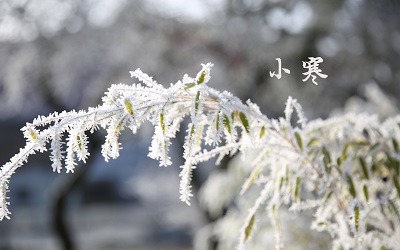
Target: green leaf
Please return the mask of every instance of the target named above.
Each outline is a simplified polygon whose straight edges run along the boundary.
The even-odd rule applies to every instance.
[[[204,82],[206,72],[203,70],[200,75],[199,79],[197,80],[197,84],[200,84]]]
[[[37,140],[37,137],[32,129],[31,131],[30,129],[29,134],[30,136],[33,140]]]
[[[120,130],[125,118],[124,116],[119,122],[115,128],[114,131],[114,135],[116,136]]]
[[[325,147],[325,145],[322,149],[322,152],[326,159],[327,163],[331,163],[332,161],[331,162],[331,157],[329,152]]]
[[[263,125],[260,131],[260,138],[262,138],[262,137],[265,133],[265,128]]]
[[[194,133],[195,128],[194,124],[192,124],[191,129],[189,134],[189,138],[191,138]]]
[[[307,147],[309,147],[318,142],[318,138],[312,137],[314,138],[311,138],[307,144]]]
[[[393,139],[392,140],[393,147],[395,150],[395,152],[399,153],[399,146],[397,140]]]
[[[230,122],[228,117],[225,113],[223,119],[223,124],[224,124],[228,132],[231,133],[231,131]]]
[[[164,116],[163,113],[160,113],[160,122],[161,128],[163,132],[164,134],[165,132]]]
[[[279,185],[279,189],[280,191],[282,187],[285,180],[285,179],[286,178],[282,177],[281,176]]]
[[[331,163],[331,157],[329,152],[324,146],[322,149],[323,156],[324,154],[323,161],[325,170],[327,174],[330,174],[331,172],[332,166],[330,165]],[[339,163],[338,161],[338,165],[340,165]]]
[[[354,208],[354,222],[356,230],[357,232],[359,228],[359,208],[360,207],[356,206]]]
[[[216,122],[216,130],[218,133],[219,129],[219,113],[217,113]]]
[[[244,230],[245,238],[244,236],[244,241],[248,241],[247,240],[249,237],[252,231],[254,224],[255,219],[255,215],[254,213],[248,222]]]
[[[373,144],[369,150],[370,151],[372,151],[380,145],[379,143],[374,143],[376,144]]]
[[[195,86],[197,84],[193,83],[186,83],[184,89],[187,90]]]
[[[79,135],[77,135],[78,146],[79,150],[82,150],[81,139]]]
[[[330,191],[326,197],[324,201],[324,205],[328,202],[331,197],[333,193],[333,191]]]
[[[365,162],[363,158],[361,157],[359,157],[359,162],[363,172],[365,178],[368,179],[369,179],[369,173]]]
[[[349,191],[353,198],[357,197],[356,196],[356,190],[352,179],[350,175],[348,174],[346,174],[347,181],[349,186]]]
[[[133,114],[132,104],[128,101],[130,100],[125,99],[124,101],[124,105],[126,109],[130,115],[134,115]]]
[[[328,164],[327,163],[325,159],[326,159],[324,156],[324,165],[325,171],[328,175],[328,176],[330,175],[332,170],[332,166],[331,166]],[[340,170],[341,169],[337,168],[340,173],[339,169]]]
[[[377,172],[379,168],[378,169],[378,165],[376,163],[372,163],[371,170],[373,173]]]
[[[250,175],[243,185],[241,192],[242,195],[252,184],[256,179],[261,171],[263,169],[264,165],[259,165],[253,169]]]
[[[363,192],[367,202],[368,202],[369,198],[369,196],[368,189],[366,185],[364,185],[363,188]]]
[[[200,91],[198,91],[195,98],[195,112],[194,116],[198,115],[197,114],[199,105]]]
[[[294,199],[298,199],[299,197],[299,191],[300,181],[300,177],[297,177],[296,179],[294,191],[293,196],[294,194]]]
[[[342,161],[346,159],[347,155],[347,151],[349,146],[349,143],[346,143],[342,151],[342,153],[340,157],[343,159],[341,159]]]
[[[302,140],[300,134],[296,131],[294,134],[298,145],[300,149],[301,151],[303,147]]]
[[[338,166],[340,166],[342,162],[341,157],[338,157],[336,160]],[[325,159],[325,158],[324,157],[324,159]]]
[[[393,176],[393,182],[399,197],[400,197],[400,185],[397,178],[399,178],[394,175]]]
[[[287,137],[287,128],[286,127],[282,127],[282,131],[284,136]]]
[[[243,112],[240,112],[239,115],[239,117],[244,127],[246,132],[249,133],[250,127],[249,128],[249,123],[246,116]]]

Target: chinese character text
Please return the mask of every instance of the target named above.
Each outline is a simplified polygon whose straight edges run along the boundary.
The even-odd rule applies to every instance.
[[[322,74],[321,71],[322,70],[318,68],[318,65],[324,60],[320,57],[309,57],[310,61],[307,62],[303,61],[303,68],[308,69],[308,70],[309,71],[302,74],[307,76],[302,80],[304,82],[308,80],[311,75],[312,79],[312,81],[315,85],[319,85],[318,84],[315,80],[317,75],[322,78],[326,78],[329,77],[325,74]]]

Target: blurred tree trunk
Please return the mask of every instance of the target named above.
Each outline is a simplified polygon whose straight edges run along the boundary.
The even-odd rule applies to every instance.
[[[72,193],[77,187],[81,185],[86,175],[90,168],[93,164],[93,161],[96,157],[100,150],[101,143],[99,137],[91,134],[88,139],[89,143],[88,144],[92,147],[88,150],[93,153],[87,160],[86,164],[81,163],[76,167],[76,171],[72,174],[68,175],[68,178],[57,188],[54,196],[53,197],[53,205],[52,216],[53,228],[61,241],[63,250],[72,250],[77,249],[73,239],[73,237],[68,225],[67,206],[68,208],[68,199]]]

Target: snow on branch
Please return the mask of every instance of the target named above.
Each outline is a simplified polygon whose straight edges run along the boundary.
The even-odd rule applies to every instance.
[[[121,130],[130,129],[134,134],[145,121],[149,121],[155,128],[148,156],[159,161],[160,166],[168,166],[172,164],[169,154],[171,139],[175,137],[185,117],[190,120],[186,132],[183,157],[185,162],[181,167],[180,199],[190,205],[192,176],[197,164],[215,157],[221,158],[240,152],[252,170],[242,184],[241,195],[256,190],[258,197],[249,212],[238,237],[240,249],[244,249],[255,228],[263,206],[267,207],[276,227],[279,246],[281,236],[278,209],[282,204],[290,207],[290,211],[300,212],[307,209],[314,211],[315,218],[312,224],[312,229],[330,232],[334,247],[340,246],[345,249],[394,248],[399,245],[400,225],[400,146],[400,117],[393,117],[382,123],[374,116],[359,114],[344,115],[324,120],[307,121],[302,108],[296,100],[289,96],[284,113],[286,118],[270,119],[261,113],[259,107],[249,101],[244,103],[227,91],[220,92],[208,86],[212,64],[206,63],[194,78],[185,75],[182,80],[166,88],[138,69],[129,73],[144,84],[127,85],[123,84],[112,85],[105,94],[100,105],[84,111],[73,111],[50,114],[46,117],[41,116],[21,129],[26,139],[26,145],[0,169],[0,219],[10,218],[8,188],[11,175],[25,163],[30,155],[50,149],[50,155],[53,171],[60,173],[64,167],[67,172],[73,172],[78,160],[85,162],[89,155],[87,134],[102,128],[107,132],[101,152],[106,161],[119,157]],[[299,127],[291,124],[293,110],[297,113]],[[259,189],[251,189],[255,184]],[[386,218],[380,221],[375,218]]]

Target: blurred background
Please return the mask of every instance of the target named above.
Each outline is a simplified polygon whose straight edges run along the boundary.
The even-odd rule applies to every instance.
[[[186,72],[193,77],[201,69],[200,63],[214,62],[210,85],[219,90],[227,90],[244,100],[250,99],[261,107],[262,112],[273,118],[282,115],[288,95],[298,99],[309,119],[323,118],[346,111],[378,113],[384,118],[398,113],[400,88],[400,2],[395,0],[344,0],[330,1],[308,0],[195,0],[191,1],[175,0],[156,1],[152,0],[0,0],[0,161],[2,165],[24,145],[24,139],[19,129],[34,118],[55,111],[82,109],[99,104],[104,91],[113,83],[132,83],[128,72],[139,67],[164,85],[178,81]],[[159,168],[157,162],[146,157],[153,128],[142,128],[137,136],[127,133],[122,136],[123,149],[120,158],[106,164],[99,154],[103,133],[92,135],[91,160],[74,174],[57,174],[52,172],[47,154],[31,157],[29,163],[17,171],[10,183],[12,220],[0,222],[0,250],[11,249],[194,249],[224,249],[219,238],[212,233],[217,221],[226,215],[234,200],[231,194],[213,210],[195,199],[190,207],[179,201],[179,172],[182,135],[174,142],[174,165],[168,168]],[[322,57],[324,61],[318,66],[328,78],[317,78],[318,86],[304,80],[302,61],[308,61],[308,57]],[[227,159],[216,169],[210,164],[198,168],[194,182],[195,190],[203,194],[202,186],[217,170],[219,174],[229,169],[231,160]],[[291,70],[290,74],[282,73],[282,78],[270,77],[269,72],[278,70],[277,57],[282,59],[282,67]],[[288,249],[306,249],[307,241],[301,244]]]

